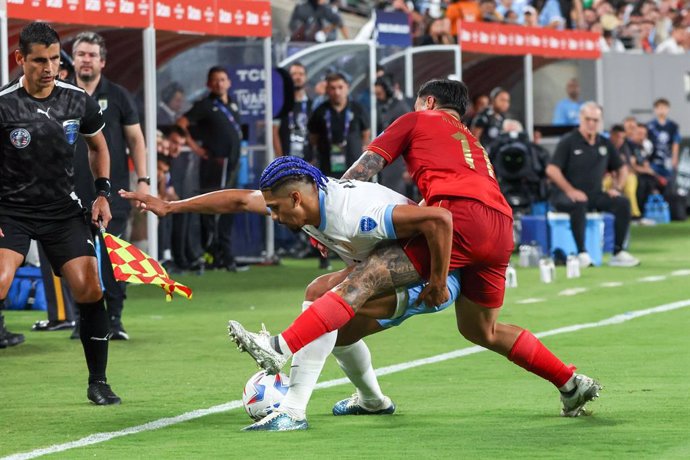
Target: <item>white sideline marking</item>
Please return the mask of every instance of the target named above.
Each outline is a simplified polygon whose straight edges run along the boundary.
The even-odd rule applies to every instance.
[[[671,276],[686,276],[690,275],[690,270],[688,269],[681,269],[683,270],[678,270],[671,272]]]
[[[600,287],[610,288],[614,287],[618,287],[623,286],[624,283],[622,282],[605,282],[600,284]]]
[[[587,290],[589,289],[580,287],[581,288],[574,288],[566,289],[558,293],[559,296],[572,296],[589,291]]]
[[[658,275],[660,276],[651,276],[640,278],[637,280],[640,282],[654,282],[663,281],[667,279],[667,277],[662,275]]]
[[[1,458],[0,460],[19,460],[32,459],[37,457],[104,442],[119,437],[158,429],[210,415],[225,412],[242,407],[242,401],[237,400],[220,405],[184,413],[174,417],[164,418],[118,431],[93,434],[78,440],[61,444],[57,444],[28,452],[15,454]],[[687,299],[646,309],[633,311],[616,315],[600,321],[573,325],[536,333],[536,337],[544,337],[588,329],[624,323],[630,320],[648,315],[666,312],[690,306],[690,299]],[[376,369],[376,376],[387,375],[422,366],[478,353],[487,350],[479,346],[473,346],[446,353]],[[349,382],[348,378],[340,378],[316,384],[316,389],[338,386]]]
[[[526,298],[528,299],[519,300],[514,303],[519,304],[529,304],[542,302],[546,300],[547,299],[539,298]]]

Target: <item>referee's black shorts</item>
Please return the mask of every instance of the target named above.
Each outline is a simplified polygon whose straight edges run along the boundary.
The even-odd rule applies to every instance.
[[[59,276],[60,270],[65,263],[77,257],[86,256],[96,257],[93,235],[90,226],[82,215],[57,219],[45,220],[22,217],[0,215],[0,228],[5,235],[0,240],[0,248],[12,250],[24,256],[28,253],[31,238],[40,242],[50,262],[54,272]]]

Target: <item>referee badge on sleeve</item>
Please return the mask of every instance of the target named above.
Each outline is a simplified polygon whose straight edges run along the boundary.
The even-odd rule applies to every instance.
[[[76,141],[79,133],[80,121],[79,119],[72,119],[70,120],[65,120],[63,123],[63,128],[66,138],[67,142],[72,146]]]
[[[23,128],[18,128],[11,131],[10,136],[10,140],[13,146],[18,149],[22,149],[29,145],[31,138],[29,131]]]

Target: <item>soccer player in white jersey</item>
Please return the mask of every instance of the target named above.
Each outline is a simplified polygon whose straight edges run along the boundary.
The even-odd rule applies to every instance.
[[[274,219],[295,230],[301,229],[325,246],[339,254],[350,267],[341,271],[321,276],[308,287],[303,308],[307,310],[311,303],[345,278],[353,265],[362,261],[382,241],[415,236],[411,239],[395,241],[389,244],[418,245],[443,251],[448,244],[447,237],[449,230],[447,216],[436,208],[419,207],[403,196],[378,184],[356,181],[339,181],[325,178],[318,169],[295,157],[279,157],[267,167],[261,178],[261,192],[248,190],[224,190],[174,202],[166,202],[153,197],[127,192],[119,192],[124,198],[139,200],[141,208],[162,216],[175,212],[232,213],[245,211],[265,214],[269,211]],[[307,429],[306,406],[328,354],[332,351],[342,368],[358,390],[353,397],[337,402],[333,409],[335,415],[391,414],[396,406],[381,391],[373,370],[370,353],[361,338],[399,324],[416,314],[440,311],[454,302],[460,291],[458,272],[448,275],[449,301],[430,309],[421,302],[422,283],[416,283],[388,296],[369,302],[342,331],[326,334],[307,346],[293,357],[290,389],[279,410],[244,430],[281,431]]]

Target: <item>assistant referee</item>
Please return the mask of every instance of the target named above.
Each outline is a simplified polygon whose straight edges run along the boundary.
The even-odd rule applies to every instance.
[[[0,90],[0,304],[4,301],[15,272],[22,263],[32,238],[41,243],[55,273],[67,280],[79,309],[81,327],[80,336],[89,372],[87,398],[99,405],[120,404],[120,399],[105,381],[108,351],[108,321],[99,279],[92,230],[95,225],[107,226],[111,216],[108,200],[110,193],[108,149],[102,132],[104,124],[100,106],[80,88],[56,79],[60,62],[60,40],[55,30],[45,23],[35,22],[23,27],[19,39],[19,49],[15,51],[16,62],[22,68],[24,75]],[[83,135],[89,147],[89,157],[98,195],[90,212],[85,211],[74,192],[73,175],[73,159],[78,135]]]

